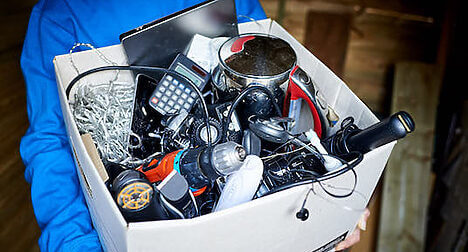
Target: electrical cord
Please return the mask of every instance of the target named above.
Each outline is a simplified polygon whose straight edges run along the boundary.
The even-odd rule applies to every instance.
[[[266,156],[260,158],[263,160],[269,160],[278,156],[282,156],[294,153],[304,149],[306,149],[312,153],[317,153],[316,157],[323,162],[323,158],[319,156],[318,152],[310,150],[313,146],[314,147],[312,143],[307,143],[309,144],[304,143],[300,144],[301,145],[297,148],[290,151],[283,152],[281,153],[277,153],[278,150],[284,147],[289,144],[294,143],[299,143],[299,138],[300,134],[294,135],[289,134],[293,137],[278,147],[274,150],[271,152],[275,154],[273,154]]]
[[[208,200],[204,202],[203,202],[200,207],[199,212],[200,210],[200,214],[204,212],[203,211],[204,207],[208,205],[208,204],[212,204],[211,209],[215,208],[214,207],[214,205],[215,201],[213,200]]]
[[[358,163],[356,165],[355,163],[351,169],[350,169],[353,174],[354,178],[354,181],[353,186],[350,191],[349,193],[341,195],[336,194],[332,193],[326,189],[325,188],[323,185],[321,181],[318,181],[319,186],[321,187],[324,192],[333,197],[338,198],[345,198],[351,196],[354,192],[356,188],[358,181],[358,177],[356,172],[354,169],[354,168]],[[344,164],[348,165],[349,167],[349,163],[343,159],[331,155],[325,154],[327,156],[333,157],[337,159]],[[358,156],[362,159],[360,159],[359,163],[361,162],[363,158],[363,155],[360,153],[358,153]]]
[[[198,216],[200,216],[200,214],[198,206],[195,198],[194,195],[190,189],[189,192],[189,193],[192,201],[195,207],[197,217]]]
[[[261,196],[266,196],[271,194],[297,186],[314,183],[323,181],[331,179],[339,176],[351,170],[355,173],[354,168],[356,166],[363,160],[363,156],[362,153],[353,152],[351,153],[359,155],[355,158],[355,160],[350,163],[343,160],[344,162],[344,167],[328,173],[320,177],[312,178],[291,183],[282,185],[275,188],[274,188],[263,195]],[[357,175],[357,174],[355,174],[356,176],[356,180],[355,181],[357,185]],[[337,195],[339,199],[341,195]],[[354,185],[354,189],[355,187],[356,185]],[[348,195],[348,196],[352,194],[352,193]],[[328,194],[331,195],[332,197],[332,194]]]
[[[231,117],[236,108],[240,102],[244,99],[246,95],[253,91],[258,90],[262,92],[268,96],[274,105],[275,108],[279,116],[281,117],[282,115],[281,109],[280,109],[278,104],[276,103],[273,95],[271,91],[267,88],[263,86],[258,85],[254,85],[250,84],[246,89],[242,90],[240,94],[236,97],[232,103],[231,108],[230,106],[226,120],[226,121],[223,126],[223,130],[222,135],[225,136],[225,140],[228,140],[227,130],[231,120]]]
[[[209,115],[206,103],[200,90],[192,81],[183,75],[175,71],[163,68],[158,67],[140,66],[123,66],[114,65],[110,66],[106,66],[94,68],[86,71],[77,75],[69,84],[66,89],[66,96],[68,100],[73,87],[79,80],[88,75],[99,72],[113,70],[118,70],[141,71],[153,72],[164,73],[169,74],[183,80],[189,84],[196,93],[200,101],[204,111],[204,118],[207,128],[207,132],[211,132],[209,120]],[[210,148],[212,147],[211,134],[207,134],[208,146]]]
[[[354,118],[352,117],[347,117],[342,121],[340,130],[337,131],[336,134],[325,140],[325,142],[329,140],[330,141],[329,148],[329,153],[340,155],[349,153],[349,149],[347,147],[346,142],[349,136],[361,130],[354,124]]]
[[[312,178],[278,186],[269,191],[263,196],[267,195],[296,186],[301,185],[318,182],[322,189],[330,196],[338,198],[342,198],[350,196],[354,191],[357,184],[357,174],[353,168],[363,160],[363,154],[359,152],[349,152],[346,146],[346,141],[349,136],[359,130],[357,126],[354,124],[354,120],[352,117],[348,117],[343,120],[340,128],[335,135],[330,138],[330,153],[339,154],[337,155],[343,154],[351,157],[349,159],[354,161],[350,163],[338,156],[323,154],[321,155],[327,155],[337,159],[344,164],[344,167],[339,168],[320,177],[315,176],[311,171],[296,169],[291,169],[288,171],[307,173],[312,176]],[[349,193],[343,195],[339,195],[332,193],[323,187],[323,186],[320,182],[336,177],[349,171],[350,170],[352,171],[355,179],[354,185],[352,189]],[[290,152],[274,154],[266,157],[268,159],[293,153],[304,148],[299,148]],[[289,167],[292,162],[300,156],[296,156],[289,160],[287,166]],[[277,175],[274,178],[271,173],[266,173],[270,179],[276,179]],[[305,155],[314,155],[314,153],[308,153]]]

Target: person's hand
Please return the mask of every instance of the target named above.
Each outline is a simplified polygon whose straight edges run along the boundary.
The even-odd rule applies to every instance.
[[[360,219],[358,223],[358,225],[351,235],[347,237],[344,241],[340,242],[335,248],[336,252],[337,251],[343,250],[352,246],[360,241],[360,230],[366,231],[366,226],[367,220],[370,214],[370,210],[366,208]]]

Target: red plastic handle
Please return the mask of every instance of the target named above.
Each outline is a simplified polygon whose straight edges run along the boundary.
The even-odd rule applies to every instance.
[[[290,100],[304,99],[307,102],[312,113],[313,118],[314,122],[314,130],[319,138],[322,138],[322,126],[319,114],[318,113],[317,109],[312,101],[300,87],[292,81],[291,77],[289,79],[289,84],[286,92],[284,105],[283,110],[283,115],[288,117]],[[291,75],[292,76],[297,68],[297,65],[291,72],[290,77]]]
[[[236,42],[235,40],[231,46],[231,52],[236,53],[242,51],[244,49],[244,45],[246,42],[255,38],[255,36],[244,36],[246,37],[241,37],[236,40]]]

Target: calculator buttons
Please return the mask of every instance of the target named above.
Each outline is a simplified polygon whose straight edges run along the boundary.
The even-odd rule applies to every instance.
[[[198,93],[192,87],[193,83],[188,83],[187,80],[176,78],[175,74],[167,73],[163,77],[159,82],[154,90],[149,102],[149,105],[156,109],[160,114],[165,115],[169,114],[171,115],[179,113],[182,110],[189,112],[198,99]],[[184,61],[183,55],[179,55],[180,59],[175,63],[173,62],[169,68],[172,71],[177,71],[176,66],[182,65],[187,71],[191,71],[193,69],[182,64],[193,64],[187,59]],[[198,76],[197,80],[202,80],[202,82],[196,82],[198,88],[202,90],[210,76],[206,74],[201,77],[199,72],[193,73]]]

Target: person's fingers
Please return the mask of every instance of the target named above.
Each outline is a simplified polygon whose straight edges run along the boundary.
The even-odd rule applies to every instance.
[[[355,229],[352,234],[343,241],[338,244],[335,248],[337,251],[345,249],[350,247],[360,241],[360,231],[359,229]]]
[[[366,208],[363,214],[366,221],[367,221],[368,217],[369,219],[370,214],[371,214],[369,209],[367,208]]]
[[[364,232],[366,229],[366,227],[367,221],[370,215],[370,212],[368,208],[366,208],[364,212],[361,216],[358,222],[358,225],[359,229],[363,230]]]
[[[358,223],[358,228],[355,229],[352,234],[343,241],[338,244],[334,249],[338,251],[343,250],[352,246],[360,241],[360,229],[365,231],[367,221],[370,215],[370,211],[367,207],[361,216],[360,219]]]

